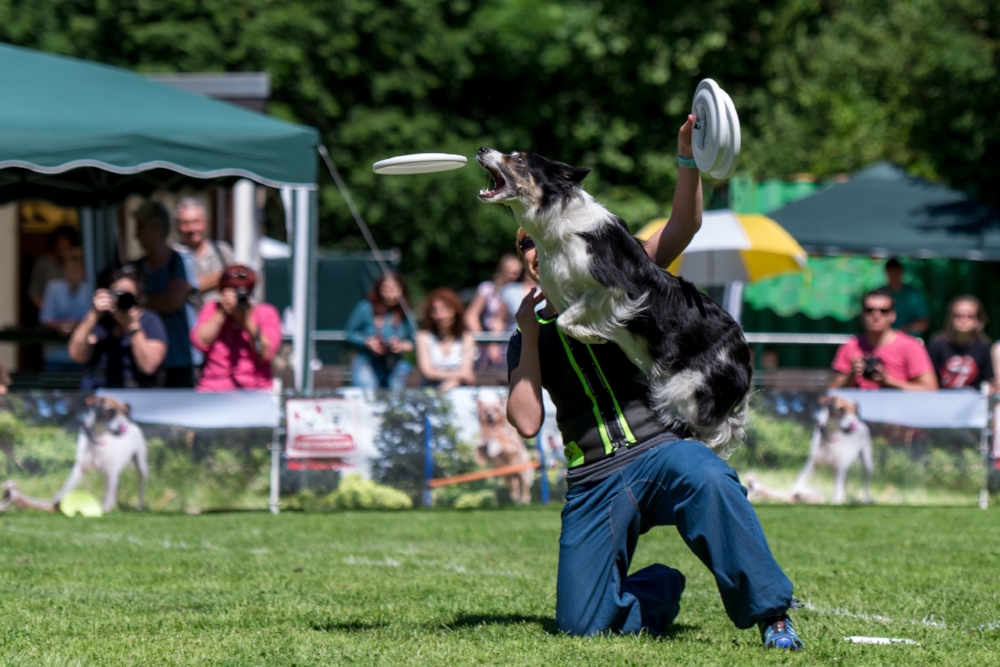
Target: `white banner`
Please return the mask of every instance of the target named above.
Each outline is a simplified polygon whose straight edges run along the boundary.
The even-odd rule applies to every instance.
[[[975,390],[946,390],[929,392],[921,391],[837,389],[827,393],[839,396],[858,404],[860,418],[866,422],[874,422],[920,428],[986,428],[988,416],[987,399]]]
[[[242,428],[263,427],[272,428],[277,425],[278,410],[276,397],[268,391],[245,391],[218,393],[200,392],[183,389],[99,389],[96,394],[110,397],[129,406],[131,420],[142,423],[173,425],[195,428]]]

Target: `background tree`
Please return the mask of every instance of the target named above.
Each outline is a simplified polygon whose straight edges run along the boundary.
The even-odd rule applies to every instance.
[[[489,276],[500,252],[510,249],[515,223],[503,208],[480,206],[474,195],[487,179],[476,166],[444,174],[410,177],[378,177],[370,171],[372,161],[399,153],[440,150],[473,156],[479,146],[533,151],[595,169],[586,186],[635,227],[667,213],[676,175],[675,138],[698,80],[710,75],[731,93],[742,118],[744,146],[741,171],[765,177],[811,172],[821,177],[851,171],[883,157],[999,204],[995,183],[1000,173],[996,109],[1000,107],[1000,79],[997,75],[998,6],[989,0],[704,0],[700,3],[579,0],[400,0],[393,2],[361,0],[161,0],[153,4],[124,0],[0,0],[0,40],[143,71],[267,71],[272,83],[271,114],[318,127],[381,246],[403,248],[403,270],[419,291],[440,285],[465,287]],[[321,244],[328,248],[359,249],[366,247],[334,185],[321,181]],[[718,203],[725,202],[725,185],[705,178]]]

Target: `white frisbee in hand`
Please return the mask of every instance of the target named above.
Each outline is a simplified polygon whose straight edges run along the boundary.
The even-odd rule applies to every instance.
[[[467,164],[467,157],[459,155],[440,153],[421,153],[393,157],[379,161],[373,164],[373,171],[378,174],[385,175],[404,175],[433,173],[461,168]]]
[[[719,179],[729,178],[735,171],[741,148],[741,134],[738,116],[731,99],[712,79],[705,79],[699,83],[694,96],[691,113],[698,117],[692,133],[692,142],[693,156],[699,169]]]

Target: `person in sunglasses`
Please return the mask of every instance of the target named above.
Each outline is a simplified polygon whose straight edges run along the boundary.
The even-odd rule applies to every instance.
[[[562,510],[556,594],[556,623],[561,632],[585,636],[614,632],[664,634],[679,614],[686,580],[681,572],[658,562],[629,573],[639,536],[657,526],[675,526],[688,546],[714,574],[723,606],[736,628],[758,628],[764,648],[799,650],[804,647],[788,616],[795,606],[792,583],[777,564],[736,472],[681,425],[664,426],[649,405],[649,388],[644,376],[615,343],[587,344],[564,335],[556,324],[557,312],[537,288],[524,298],[515,314],[519,330],[512,335],[507,350],[509,386],[507,418],[523,438],[537,437],[545,418],[544,388],[552,401],[567,463],[567,496]],[[691,134],[696,118],[691,114],[678,133],[679,168],[670,220],[642,245],[650,260],[667,267],[687,247],[703,220],[701,176],[691,157]],[[516,246],[526,272],[537,283],[547,268],[532,240],[519,228]]]
[[[281,343],[280,317],[274,306],[266,303],[254,303],[252,296],[257,274],[251,268],[239,265],[225,267],[219,279],[221,298],[219,302],[208,302],[202,308],[190,337],[193,344],[206,354],[200,379],[196,389],[200,391],[232,391],[240,389],[258,390],[271,388],[273,379],[271,361]]]
[[[835,374],[829,386],[833,388],[849,387],[867,389],[878,389],[887,388],[914,391],[938,389],[938,382],[932,361],[922,343],[907,334],[892,328],[896,318],[892,294],[885,287],[868,292],[862,299],[862,310],[861,319],[862,333],[839,347],[832,364]]]

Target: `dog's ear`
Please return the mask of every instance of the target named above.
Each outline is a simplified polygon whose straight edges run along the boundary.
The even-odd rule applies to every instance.
[[[593,169],[582,167],[577,167],[561,162],[551,162],[549,165],[550,174],[560,179],[573,184],[579,184]]]
[[[90,395],[85,398],[84,403],[87,406],[93,406],[101,400],[100,397],[96,395]]]
[[[592,168],[576,167],[570,167],[570,173],[568,176],[569,180],[574,183],[580,183],[588,174],[592,172]]]
[[[818,402],[821,405],[828,405],[832,403],[835,397],[830,395],[824,395],[819,397]]]
[[[857,416],[860,417],[858,403],[844,399],[844,405],[847,410],[853,413]]]
[[[122,409],[126,417],[129,418],[131,417],[131,408],[130,404],[126,403],[122,403]]]

